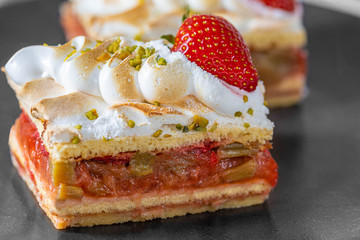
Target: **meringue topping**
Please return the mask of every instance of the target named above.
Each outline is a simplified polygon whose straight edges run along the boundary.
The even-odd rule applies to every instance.
[[[24,86],[43,78],[51,78],[55,83],[50,85],[59,85],[63,87],[65,95],[55,99],[44,96],[42,100],[31,108],[34,115],[41,117],[37,111],[55,107],[62,102],[70,103],[76,99],[78,108],[61,115],[54,111],[43,118],[51,118],[52,124],[56,125],[58,134],[53,135],[53,141],[58,142],[70,141],[73,137],[73,131],[65,133],[58,129],[81,125],[83,126],[75,131],[81,133],[81,139],[98,139],[104,136],[111,138],[118,136],[150,135],[158,129],[163,129],[165,133],[173,133],[170,126],[179,123],[183,125],[190,124],[194,114],[199,114],[209,120],[211,124],[227,124],[243,126],[247,123],[255,127],[265,127],[270,129],[274,126],[267,118],[268,110],[263,103],[264,86],[260,81],[255,91],[250,93],[230,85],[198,67],[195,63],[190,62],[182,53],[170,51],[170,46],[163,40],[150,41],[145,43],[124,38],[116,38],[100,43],[85,37],[80,36],[65,44],[56,47],[46,46],[32,46],[19,50],[8,62],[5,66],[6,72],[12,81],[20,86]],[[154,49],[152,56],[146,56],[141,59],[140,69],[130,66],[130,61],[136,57],[141,46],[144,49]],[[85,113],[95,108],[99,117],[90,121],[85,117]],[[119,57],[121,50],[126,47],[136,49],[123,59]],[[108,50],[115,41],[119,43],[119,50],[114,52]],[[160,56],[166,60],[166,65],[159,65],[157,60]],[[149,114],[153,111],[166,112],[166,116]],[[130,128],[127,123],[130,119],[137,124]],[[239,118],[233,115],[239,111],[243,113],[243,117]],[[105,53],[109,55],[110,59],[98,57]],[[161,107],[149,104],[160,103]],[[245,113],[252,108],[252,114]],[[53,128],[49,123],[48,128]],[[69,107],[64,105],[62,109]],[[144,105],[148,110],[144,111]]]

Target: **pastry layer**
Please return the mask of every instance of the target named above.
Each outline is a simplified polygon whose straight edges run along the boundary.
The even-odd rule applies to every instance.
[[[244,180],[212,186],[195,188],[186,188],[179,190],[154,191],[146,193],[140,193],[124,197],[90,197],[85,196],[81,199],[74,199],[60,200],[55,197],[52,190],[53,186],[45,181],[46,176],[42,175],[39,170],[39,166],[45,162],[39,161],[30,161],[22,148],[17,136],[17,128],[13,127],[10,134],[9,144],[13,155],[13,163],[18,169],[20,174],[36,197],[40,205],[44,210],[53,222],[56,228],[62,229],[68,226],[89,226],[101,224],[108,224],[129,221],[143,221],[155,218],[164,218],[206,211],[214,211],[218,209],[225,208],[246,206],[261,203],[266,199],[274,183],[271,184],[260,176],[249,180]],[[275,169],[269,170],[272,174],[276,174]],[[42,154],[39,150],[35,153]]]

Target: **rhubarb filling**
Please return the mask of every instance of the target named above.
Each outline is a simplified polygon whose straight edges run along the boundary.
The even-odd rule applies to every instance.
[[[84,196],[97,197],[117,197],[128,196],[138,193],[147,193],[155,191],[187,189],[192,189],[215,186],[232,182],[248,182],[258,178],[267,181],[273,188],[277,182],[277,166],[269,152],[270,144],[261,145],[253,143],[246,146],[239,143],[224,144],[213,142],[205,142],[164,152],[152,152],[144,153],[134,152],[120,153],[116,156],[109,156],[74,162],[60,162],[52,163],[35,125],[26,114],[22,113],[16,122],[14,128],[25,162],[21,164],[29,175],[35,175],[47,189],[50,195],[59,200],[63,200],[71,198],[80,198]],[[31,177],[32,182],[37,186],[35,178]],[[33,167],[29,167],[30,163]]]

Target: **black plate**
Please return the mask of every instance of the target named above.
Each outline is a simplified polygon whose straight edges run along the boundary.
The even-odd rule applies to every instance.
[[[311,239],[360,239],[360,93],[360,19],[313,7],[305,6],[305,24],[308,30],[309,42],[308,47],[310,54],[308,83],[310,95],[301,105],[285,109],[273,110],[270,117],[276,123],[273,154],[278,163],[280,177],[278,185],[265,204],[243,209],[225,210],[164,220],[155,220],[143,223],[132,223],[86,228],[72,228],[61,231],[56,231],[10,163],[9,152],[7,142],[9,129],[20,112],[15,96],[8,86],[4,75],[0,73],[0,119],[1,123],[0,150],[1,155],[0,168],[0,239],[113,239],[117,238],[130,239]],[[4,65],[11,55],[24,46],[44,43],[55,44],[64,42],[64,36],[58,22],[57,10],[60,1],[43,0],[0,8],[0,66]]]

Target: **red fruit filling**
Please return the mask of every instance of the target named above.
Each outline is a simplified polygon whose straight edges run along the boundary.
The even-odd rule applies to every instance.
[[[264,179],[272,186],[276,185],[278,176],[277,171],[277,165],[266,148],[259,151],[252,156],[248,156],[220,159],[216,153],[218,146],[213,143],[206,143],[191,147],[186,147],[160,153],[126,153],[113,157],[108,157],[86,160],[76,163],[74,170],[75,178],[71,185],[82,189],[85,196],[99,197],[103,196],[112,197],[128,196],[137,193],[143,193],[166,190],[191,189],[202,187],[213,186],[230,182],[247,182],[257,179]],[[49,161],[49,155],[44,146],[35,126],[26,114],[22,113],[14,125],[17,138],[26,162],[22,167],[26,170],[29,175],[33,174],[37,177],[31,179],[36,186],[36,179],[41,181],[56,198],[60,187],[54,185],[53,167]],[[240,177],[249,175],[250,164],[253,163],[254,172],[249,177],[243,178]],[[31,163],[34,167],[35,171],[29,166]],[[241,167],[246,165],[247,168]]]

